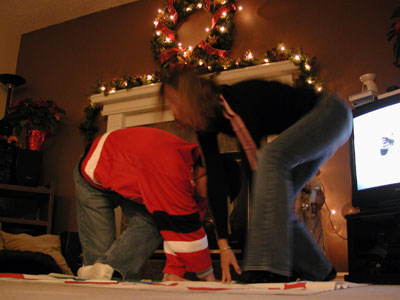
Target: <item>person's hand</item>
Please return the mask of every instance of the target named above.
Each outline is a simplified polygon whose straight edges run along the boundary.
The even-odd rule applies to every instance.
[[[163,282],[168,281],[190,281],[186,279],[177,275],[173,274],[164,274],[163,280],[162,280]]]
[[[219,241],[218,239],[218,244],[220,251],[220,259],[222,275],[221,282],[224,283],[230,283],[232,280],[230,270],[230,266],[231,264],[236,272],[236,273],[240,274],[242,273],[241,269],[238,264],[235,256],[233,252],[230,248],[226,239],[220,239]]]
[[[200,280],[205,281],[213,282],[217,281],[213,272],[208,275],[202,278],[200,278]]]

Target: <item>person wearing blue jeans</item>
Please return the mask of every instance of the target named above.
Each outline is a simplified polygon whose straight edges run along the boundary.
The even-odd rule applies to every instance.
[[[327,93],[317,94],[313,89],[305,87],[292,87],[278,82],[261,80],[248,80],[229,85],[217,85],[214,81],[198,75],[191,70],[175,68],[163,81],[160,91],[160,99],[162,107],[167,103],[177,121],[195,131],[204,156],[208,179],[207,184],[208,197],[216,223],[223,281],[231,282],[230,265],[240,275],[239,280],[246,283],[267,282],[281,282],[298,279],[317,281],[333,280],[337,274],[335,269],[312,238],[310,234],[295,216],[292,206],[296,196],[307,182],[317,173],[320,168],[350,137],[352,130],[352,115],[350,107],[345,101]],[[243,155],[253,171],[250,220],[243,265],[239,266],[233,252],[228,245],[227,202],[228,196],[217,136],[221,133],[237,137],[240,143]],[[263,143],[269,135],[279,135],[271,143]]]
[[[166,131],[154,128],[135,126],[109,131],[96,138],[82,157],[74,175],[75,180],[78,217],[79,236],[82,244],[84,265],[78,271],[78,277],[86,279],[111,279],[115,271],[124,279],[130,279],[137,273],[163,240],[166,259],[163,280],[183,280],[186,272],[195,273],[200,280],[211,281],[215,280],[206,232],[203,227],[202,218],[207,207],[205,171],[202,164],[199,145],[184,140]],[[119,206],[128,220],[128,226],[117,239],[115,236],[114,209]]]
[[[252,191],[254,202],[251,215],[244,270],[267,271],[290,277],[295,274],[289,270],[294,270],[296,274],[300,274],[302,280],[315,280],[320,281],[336,275],[331,265],[306,228],[295,216],[292,210],[292,204],[296,196],[304,186],[318,171],[321,165],[335,153],[337,149],[347,141],[351,133],[352,125],[352,118],[350,109],[342,102],[329,95],[323,95],[313,109],[292,126],[280,134],[277,138],[261,147],[258,156],[258,168],[254,177],[254,182]]]
[[[110,192],[99,190],[88,183],[82,176],[77,167],[74,172],[74,177],[76,192],[77,214],[79,222],[79,227],[78,231],[83,251],[83,265],[91,267],[80,269],[78,276],[88,279],[111,279],[115,271],[119,273],[114,275],[126,279],[133,278],[140,270],[147,260],[162,243],[162,238],[151,215],[147,210],[145,206],[125,198],[114,192]],[[115,237],[116,233],[114,209],[120,206],[124,215],[129,222],[127,227],[116,240]]]

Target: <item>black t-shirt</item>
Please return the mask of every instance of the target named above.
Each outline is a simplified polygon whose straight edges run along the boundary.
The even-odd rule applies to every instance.
[[[311,88],[296,88],[276,82],[272,82],[260,80],[250,80],[237,83],[233,85],[224,85],[220,86],[220,91],[234,112],[241,116],[242,119],[258,147],[263,137],[273,134],[279,134],[296,122],[313,108],[317,102],[318,96]],[[209,130],[196,133],[204,155],[207,171],[208,181],[207,185],[208,191],[208,196],[211,207],[217,226],[218,238],[227,238],[227,203],[228,187],[220,156],[217,137],[218,133],[224,133],[228,135],[235,136],[229,120],[224,118],[221,111],[217,112],[217,117],[211,121]]]

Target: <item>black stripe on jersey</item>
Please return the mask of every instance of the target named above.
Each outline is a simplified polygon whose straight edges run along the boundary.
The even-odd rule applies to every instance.
[[[195,231],[201,228],[202,224],[200,221],[199,212],[193,214],[185,215],[170,215],[163,211],[154,211],[153,218],[159,230],[165,230],[172,231],[180,233],[190,233]]]

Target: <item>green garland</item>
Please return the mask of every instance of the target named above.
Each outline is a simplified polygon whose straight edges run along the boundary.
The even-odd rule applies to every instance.
[[[297,84],[304,85],[319,91],[323,88],[323,83],[316,74],[316,57],[311,58],[303,52],[302,48],[295,49],[287,48],[282,44],[280,44],[266,51],[262,59],[254,57],[250,50],[245,53],[242,57],[235,59],[228,59],[221,62],[216,61],[212,62],[211,68],[207,67],[208,73],[218,73],[222,71],[229,70],[258,65],[288,60],[292,61],[299,69],[299,76]],[[156,73],[144,75],[125,75],[121,77],[117,77],[108,82],[102,81],[97,81],[97,86],[91,90],[91,95],[100,94],[106,96],[119,90],[127,89],[148,84],[161,82],[161,72],[156,72]]]
[[[96,134],[98,133],[99,129],[97,125],[97,121],[99,117],[102,108],[99,106],[95,104],[90,104],[83,110],[86,115],[85,121],[81,122],[79,126],[80,132],[84,135],[84,139],[87,144],[88,144],[92,143],[95,138]]]

